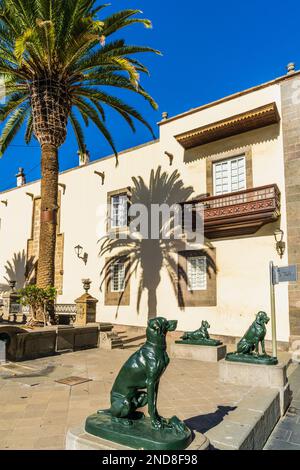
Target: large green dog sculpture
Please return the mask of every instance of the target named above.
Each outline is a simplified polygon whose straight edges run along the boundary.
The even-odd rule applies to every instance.
[[[121,424],[131,424],[130,418],[136,410],[148,404],[148,410],[153,428],[162,428],[165,424],[165,420],[160,417],[157,411],[157,397],[160,378],[165,370],[169,363],[169,358],[166,349],[166,336],[167,332],[176,330],[177,325],[177,321],[168,321],[164,318],[158,317],[148,322],[148,327],[146,332],[147,340],[145,344],[135,353],[128,359],[121,369],[116,379],[111,392],[111,406],[110,411],[113,418]]]
[[[101,410],[95,415],[88,417],[86,423],[86,431],[99,437],[136,448],[153,449],[185,449],[192,440],[192,434],[189,428],[175,416],[170,419],[163,418],[159,414],[157,408],[157,398],[160,379],[169,363],[169,358],[167,353],[166,334],[170,331],[174,331],[177,326],[177,321],[169,321],[161,317],[149,320],[146,335],[147,340],[141,348],[129,357],[118,374],[112,388],[110,398],[111,405],[109,410]],[[143,413],[136,411],[148,404],[149,419],[145,417]]]
[[[270,319],[265,312],[261,311],[257,313],[256,318],[243,337],[238,343],[236,352],[227,354],[226,360],[238,362],[258,363],[268,365],[273,365],[278,363],[277,358],[274,358],[266,354],[265,346],[266,326]],[[259,354],[259,345],[261,345],[262,354]]]

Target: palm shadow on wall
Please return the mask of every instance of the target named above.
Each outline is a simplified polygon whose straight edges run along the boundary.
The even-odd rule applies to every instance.
[[[133,275],[138,275],[137,308],[139,314],[142,295],[146,290],[148,309],[148,319],[156,317],[158,313],[157,304],[157,290],[161,281],[162,270],[166,270],[176,298],[183,298],[178,277],[182,277],[187,284],[187,274],[181,270],[178,274],[177,252],[187,249],[184,240],[177,239],[174,235],[178,226],[176,227],[175,217],[171,218],[168,225],[168,237],[164,236],[167,228],[160,223],[158,229],[159,239],[151,239],[151,205],[155,204],[160,205],[165,204],[170,206],[188,201],[194,192],[193,187],[184,185],[177,170],[170,174],[161,171],[161,166],[156,171],[152,170],[150,176],[148,185],[141,177],[132,177],[133,185],[131,192],[131,204],[138,204],[146,207],[148,215],[148,237],[142,237],[140,233],[133,238],[122,239],[118,238],[114,239],[108,235],[100,240],[101,246],[99,256],[104,257],[110,255],[101,272],[101,290],[104,283],[111,284],[112,266],[115,262],[122,260],[126,265],[125,278],[125,288]],[[216,272],[215,263],[209,255],[205,253],[207,257],[207,269],[210,276],[211,269]],[[117,318],[120,304],[125,293],[121,293],[116,314]],[[179,302],[180,309],[184,309],[184,304]]]
[[[33,257],[28,260],[26,254],[25,249],[17,253],[14,253],[12,260],[7,261],[4,268],[6,273],[3,277],[6,283],[0,283],[0,291],[5,291],[9,290],[9,281],[12,280],[16,281],[16,289],[19,289],[23,287],[31,276],[34,271],[35,267],[35,263]]]

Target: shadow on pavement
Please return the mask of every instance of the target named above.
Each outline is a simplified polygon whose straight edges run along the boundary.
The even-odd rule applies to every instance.
[[[233,411],[238,407],[224,406],[218,406],[218,408],[215,412],[203,415],[196,416],[188,419],[184,421],[187,426],[192,430],[197,432],[204,433],[216,426],[223,421],[224,417],[229,414],[229,412]]]

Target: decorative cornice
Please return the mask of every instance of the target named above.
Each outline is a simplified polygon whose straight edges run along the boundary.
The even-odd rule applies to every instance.
[[[175,136],[176,140],[186,149],[188,149],[225,138],[277,123],[280,121],[280,116],[275,102],[268,104],[260,107],[222,120]]]

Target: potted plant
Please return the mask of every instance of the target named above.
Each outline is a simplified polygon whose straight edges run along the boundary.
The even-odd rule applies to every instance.
[[[35,285],[28,285],[18,291],[20,297],[19,301],[21,305],[30,307],[31,317],[25,326],[33,326],[39,323],[39,318],[43,317],[44,321],[44,327],[48,324],[49,317],[48,313],[47,308],[50,303],[53,303],[56,297],[57,293],[56,289],[54,287],[40,288]]]

